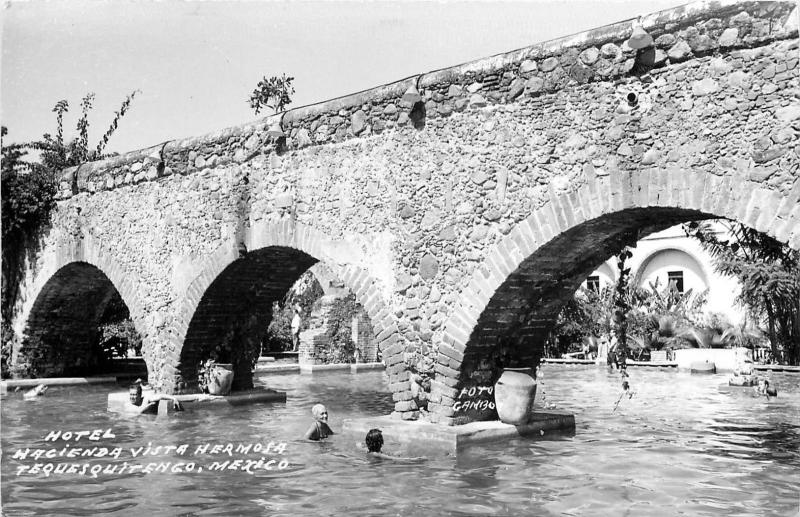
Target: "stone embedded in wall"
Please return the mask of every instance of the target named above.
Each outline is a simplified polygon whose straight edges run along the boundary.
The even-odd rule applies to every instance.
[[[682,61],[688,58],[692,54],[692,49],[686,41],[680,40],[668,49],[667,54],[668,58],[672,61]]]
[[[701,80],[695,81],[692,84],[692,93],[696,96],[704,96],[715,93],[718,89],[718,83],[713,79],[708,77]]]
[[[366,115],[361,109],[351,116],[351,124],[352,130],[354,135],[360,135],[366,128]]]
[[[528,59],[520,64],[519,70],[520,74],[524,75],[532,73],[537,71],[538,69],[536,61]]]

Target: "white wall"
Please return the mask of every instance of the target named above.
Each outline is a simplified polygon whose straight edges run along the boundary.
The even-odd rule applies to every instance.
[[[752,362],[752,356],[749,350],[744,348],[720,349],[693,349],[680,349],[674,351],[674,359],[677,364],[679,369],[690,369],[692,363],[706,361],[715,363],[717,373],[721,373],[732,372],[737,366],[743,357],[749,357]]]
[[[694,294],[708,289],[705,313],[723,313],[734,325],[744,321],[744,310],[733,302],[739,292],[739,284],[735,279],[718,275],[714,270],[712,257],[703,250],[697,239],[686,237],[683,228],[679,225],[641,239],[632,250],[633,256],[627,263],[631,268],[633,280],[646,289],[658,277],[660,290],[667,285],[668,271],[682,270],[684,274],[684,290],[693,289]],[[613,284],[618,276],[615,257],[611,257],[590,275],[600,276],[601,286]]]

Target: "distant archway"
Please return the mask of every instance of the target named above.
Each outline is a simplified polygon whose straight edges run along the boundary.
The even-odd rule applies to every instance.
[[[298,223],[290,225],[282,224],[262,225],[251,230],[244,255],[230,246],[223,247],[207,261],[207,266],[189,287],[182,320],[186,321],[184,345],[170,361],[176,365],[175,389],[182,391],[196,389],[195,382],[199,363],[210,351],[226,340],[232,339],[253,349],[260,332],[265,332],[270,321],[272,303],[282,298],[302,274],[317,263],[323,261],[333,277],[340,279],[365,309],[370,319],[374,334],[388,366],[402,363],[401,349],[396,344],[398,331],[391,313],[385,306],[377,283],[366,270],[353,265],[341,265],[336,256],[332,257],[328,250],[334,249],[349,257],[358,256],[356,252],[316,231]],[[247,360],[234,365],[236,387],[244,389],[252,385],[252,372]],[[409,389],[398,380],[391,389]]]

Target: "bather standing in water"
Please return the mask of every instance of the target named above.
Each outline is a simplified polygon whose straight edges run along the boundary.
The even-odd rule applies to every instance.
[[[308,440],[317,441],[328,437],[335,434],[327,424],[328,414],[326,407],[320,403],[312,407],[312,415],[314,416],[315,420],[305,434],[304,438]]]

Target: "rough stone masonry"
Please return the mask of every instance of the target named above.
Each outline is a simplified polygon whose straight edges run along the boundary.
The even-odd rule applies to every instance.
[[[65,171],[57,210],[25,277],[14,326],[22,339],[13,356],[17,365],[36,364],[42,376],[77,369],[85,362],[89,338],[111,295],[119,292],[144,340],[144,354],[152,383],[169,392],[196,390],[197,363],[231,334],[243,341],[269,321],[269,308],[305,270],[320,261],[348,287],[368,313],[386,366],[398,418],[419,418],[409,379],[423,363],[435,365],[426,418],[449,425],[496,417],[493,411],[457,411],[452,408],[463,388],[491,385],[505,366],[537,365],[545,338],[560,307],[594,267],[627,243],[685,220],[724,217],[740,221],[800,250],[800,90],[798,86],[798,11],[791,1],[696,3],[397,82],[197,138],[175,141]],[[637,21],[655,40],[650,48],[632,50],[626,43]],[[274,139],[268,129],[280,124],[286,137]],[[236,373],[246,386],[250,373],[243,367]]]

